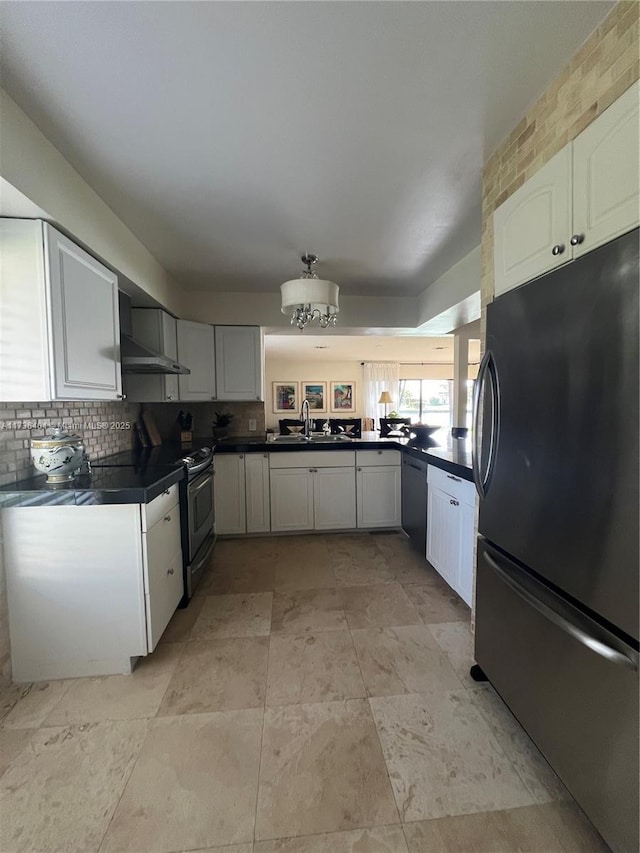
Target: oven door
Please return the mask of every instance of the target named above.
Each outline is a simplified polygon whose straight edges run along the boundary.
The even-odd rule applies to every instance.
[[[213,529],[214,514],[213,493],[213,475],[212,466],[187,485],[188,486],[189,552],[189,563],[191,563],[202,544]]]

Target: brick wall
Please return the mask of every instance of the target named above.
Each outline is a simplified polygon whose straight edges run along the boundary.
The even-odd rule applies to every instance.
[[[531,106],[522,119],[486,161],[483,171],[482,235],[481,246],[481,286],[483,313],[483,340],[484,336],[484,310],[494,295],[493,250],[493,211],[565,145],[572,140],[639,78],[639,36],[640,2],[621,0],[573,57],[561,73]]]

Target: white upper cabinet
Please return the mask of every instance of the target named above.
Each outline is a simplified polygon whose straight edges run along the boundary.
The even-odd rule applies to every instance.
[[[40,220],[22,220],[4,219],[0,224],[0,399],[6,401],[89,400],[116,400],[122,398],[117,275],[47,223]]]
[[[563,263],[571,257],[568,238],[571,227],[571,150],[568,146],[557,154],[528,181],[496,210],[494,216],[494,245],[495,291],[496,296]]]
[[[204,401],[216,399],[215,371],[215,353],[214,330],[212,325],[182,320],[177,320],[177,329],[178,357],[179,362],[191,370],[190,374],[179,375],[178,379],[180,400],[199,400]]]
[[[263,340],[260,327],[246,326],[215,326],[216,361],[216,394],[218,400],[233,401],[263,400]]]
[[[500,206],[494,212],[494,249],[495,295],[499,295],[595,248],[637,227],[640,221],[639,129],[640,117],[640,83],[636,83]]]
[[[573,257],[577,257],[636,227],[640,222],[640,177],[639,170],[640,148],[640,82],[631,87],[573,141],[573,203],[574,207],[572,239],[574,246]]]
[[[177,320],[161,309],[134,308],[131,313],[133,338],[172,360],[177,361]],[[140,402],[170,402],[179,400],[178,375],[174,374],[127,374],[125,378],[125,389],[129,400]]]

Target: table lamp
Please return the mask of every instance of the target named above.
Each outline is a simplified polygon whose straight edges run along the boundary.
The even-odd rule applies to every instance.
[[[384,404],[385,408],[385,418],[387,418],[387,408],[388,404],[393,403],[390,393],[387,391],[382,391],[379,400],[379,404]]]

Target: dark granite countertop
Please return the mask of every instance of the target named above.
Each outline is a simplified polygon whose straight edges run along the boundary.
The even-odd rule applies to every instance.
[[[428,446],[417,446],[408,439],[398,437],[380,438],[376,432],[364,433],[362,439],[352,439],[347,442],[308,443],[304,442],[294,443],[267,441],[263,435],[231,437],[221,440],[214,445],[214,453],[288,452],[315,451],[386,449],[396,449],[415,458],[420,458],[433,465],[469,481],[473,481],[471,453],[471,446],[468,439],[448,439],[446,446],[432,440]]]
[[[181,464],[164,464],[146,468],[132,466],[102,467],[94,466],[91,474],[79,476],[69,483],[57,484],[47,484],[45,474],[39,474],[18,482],[0,487],[0,508],[12,507],[119,504],[148,503],[172,485],[183,479],[186,472]]]
[[[268,441],[265,434],[231,437],[214,443],[210,437],[195,438],[191,443],[166,442],[157,447],[127,451],[99,459],[92,463],[92,474],[79,476],[69,483],[57,485],[47,484],[45,475],[36,475],[18,482],[0,487],[0,507],[63,505],[78,505],[148,503],[167,488],[185,478],[185,470],[179,459],[204,446],[212,446],[215,453],[280,453],[285,452],[395,449],[472,482],[471,443],[466,439],[448,438],[446,447],[432,440],[428,446],[416,446],[407,439],[398,437],[380,438],[376,432],[362,434],[363,438],[340,442],[291,444]]]

